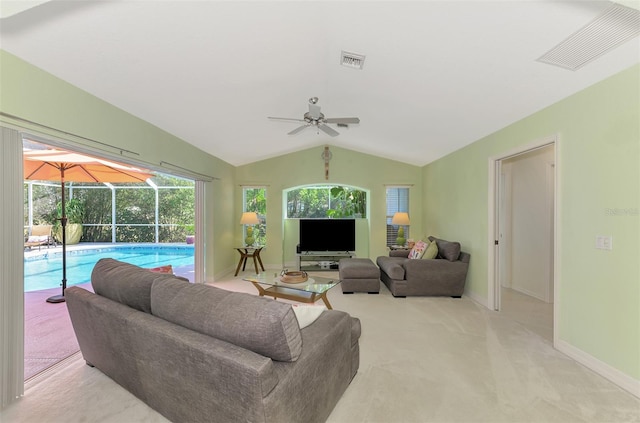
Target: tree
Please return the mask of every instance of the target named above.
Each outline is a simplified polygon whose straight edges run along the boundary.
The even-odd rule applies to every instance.
[[[266,239],[267,212],[266,207],[266,189],[263,187],[256,187],[250,188],[248,187],[243,190],[244,200],[245,201],[244,208],[245,211],[256,212],[260,221],[258,224],[253,226],[253,237],[257,245],[266,245]]]
[[[155,242],[155,189],[144,183],[115,184],[116,198],[116,221],[112,222],[112,190],[103,184],[84,183],[78,186],[69,185],[66,189],[67,198],[76,200],[84,205],[84,227],[83,242],[110,242],[112,238],[112,225],[117,223],[116,236],[117,242]],[[195,204],[194,183],[187,180],[159,175],[151,179],[159,188],[159,242],[184,242],[187,230],[194,225]],[[33,203],[33,222],[37,224],[56,223],[56,205],[60,200],[60,187],[46,184],[32,183]],[[28,183],[25,181],[25,226],[28,213]]]
[[[349,187],[337,186],[311,186],[289,191],[287,194],[287,217],[292,218],[327,218],[366,217],[366,192]]]

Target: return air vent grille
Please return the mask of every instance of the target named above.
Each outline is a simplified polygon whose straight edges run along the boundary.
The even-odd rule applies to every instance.
[[[609,51],[640,34],[640,11],[626,6],[614,4],[585,26],[539,58],[537,61],[565,68],[571,70],[576,70]]]
[[[362,69],[364,64],[365,56],[353,53],[342,51],[341,54],[341,65],[352,68],[357,69]]]

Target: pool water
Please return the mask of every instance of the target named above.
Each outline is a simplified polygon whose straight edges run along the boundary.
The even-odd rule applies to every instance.
[[[194,246],[163,246],[118,246],[81,250],[67,251],[66,264],[67,287],[83,283],[89,282],[93,268],[97,261],[103,258],[110,258],[147,268],[162,266],[171,264],[173,268],[194,264]],[[62,256],[60,252],[55,252],[24,259],[24,292],[53,288],[61,286],[62,276]]]

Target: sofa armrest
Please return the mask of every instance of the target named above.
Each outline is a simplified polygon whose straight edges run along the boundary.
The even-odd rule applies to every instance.
[[[376,261],[377,264],[380,269],[380,271],[387,275],[390,279],[401,280],[405,279],[405,269],[403,265],[404,262],[410,260],[402,257],[395,257],[379,256]]]
[[[360,325],[358,320],[339,310],[325,310],[315,322],[301,330],[304,347],[301,355],[295,363],[274,361],[273,365],[280,381],[266,399],[266,422],[323,422],[328,418],[333,408],[326,405],[336,403],[346,389],[359,366],[359,349]]]

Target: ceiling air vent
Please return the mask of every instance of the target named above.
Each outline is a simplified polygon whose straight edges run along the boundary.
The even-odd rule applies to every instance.
[[[341,65],[352,68],[361,70],[363,67],[365,56],[353,53],[342,51],[341,54]]]
[[[557,66],[571,70],[576,70],[609,51],[640,34],[640,11],[626,6],[614,4],[589,23],[536,60],[537,61]]]

